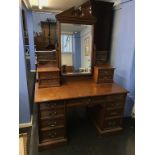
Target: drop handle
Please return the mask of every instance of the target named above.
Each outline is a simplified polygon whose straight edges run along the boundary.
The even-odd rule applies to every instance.
[[[50,136],[52,138],[53,138],[58,134],[54,133],[50,133],[49,137]]]
[[[50,124],[50,127],[54,127],[56,124],[56,122],[52,123],[54,124]]]
[[[50,115],[56,115],[57,113],[55,110],[52,114],[51,112]]]

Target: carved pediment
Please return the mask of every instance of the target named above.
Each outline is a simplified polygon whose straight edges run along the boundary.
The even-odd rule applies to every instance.
[[[60,13],[61,14],[56,15],[57,20],[64,23],[77,23],[90,24],[94,24],[96,22],[96,18],[92,15],[92,7],[89,1],[85,3],[80,6],[76,7],[73,7]]]

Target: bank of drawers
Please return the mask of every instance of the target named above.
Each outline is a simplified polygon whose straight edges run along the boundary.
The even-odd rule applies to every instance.
[[[97,125],[99,126],[102,131],[116,128],[121,127],[122,123],[122,119],[124,110],[124,106],[126,95],[127,94],[117,94],[115,95],[101,96],[93,98],[92,101],[93,103],[94,101],[94,106],[96,103],[96,108],[94,108],[95,112],[94,112]]]
[[[112,94],[114,95],[109,95],[92,97],[73,99],[61,101],[45,103],[41,103],[39,106],[39,135],[40,143],[43,143],[51,141],[53,142],[58,139],[62,139],[65,138],[65,103],[68,107],[71,106],[71,107],[78,106],[89,106],[93,108],[95,112],[94,113],[96,123],[101,130],[104,131],[113,132],[112,130],[116,128],[120,128],[122,124],[122,120],[126,95],[127,94]]]
[[[60,75],[59,71],[52,71],[48,72],[38,72],[38,80],[39,86],[40,88],[47,87],[56,86],[60,86],[60,77],[59,73]]]
[[[40,143],[42,143],[52,141],[54,142],[55,140],[60,139],[65,137],[65,105],[63,101],[54,101],[56,102],[42,103],[39,106],[39,137]]]

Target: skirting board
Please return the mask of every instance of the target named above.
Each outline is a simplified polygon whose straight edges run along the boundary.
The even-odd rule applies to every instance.
[[[31,114],[31,121],[27,123],[23,123],[19,124],[19,128],[25,128],[33,126],[32,125],[33,116]]]
[[[30,70],[30,72],[36,72],[36,70]]]

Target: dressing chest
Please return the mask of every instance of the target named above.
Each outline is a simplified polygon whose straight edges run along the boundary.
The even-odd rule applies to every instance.
[[[122,121],[126,96],[128,91],[117,84],[113,82],[114,68],[107,64],[107,55],[103,49],[99,49],[102,57],[98,56],[99,52],[95,51],[94,40],[94,25],[97,19],[92,14],[92,8],[90,3],[86,2],[78,8],[71,8],[57,15],[57,25],[58,47],[56,51],[55,57],[50,59],[53,63],[47,63],[37,66],[38,79],[35,85],[35,92],[34,101],[38,108],[38,120],[39,142],[39,150],[51,148],[64,144],[68,141],[68,134],[66,117],[68,108],[86,107],[90,110],[90,114],[97,130],[101,135],[104,134],[115,133],[122,130]],[[64,73],[62,67],[65,66],[73,69],[67,73],[67,69]],[[69,48],[72,43],[73,48]],[[69,60],[69,55],[71,56]]]

